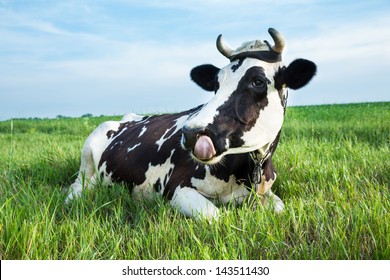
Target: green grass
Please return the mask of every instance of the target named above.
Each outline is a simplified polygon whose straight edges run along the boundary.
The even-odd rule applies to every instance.
[[[158,198],[154,201],[138,203],[133,201],[127,190],[120,185],[109,187],[98,187],[86,193],[84,197],[68,205],[64,204],[65,190],[74,180],[79,166],[80,150],[87,135],[107,117],[45,120],[17,120],[0,122],[0,259],[390,259],[390,196],[389,192],[390,174],[390,102],[361,104],[300,107],[288,108],[282,135],[274,160],[279,176],[273,188],[287,206],[282,214],[248,204],[238,208],[223,207],[220,219],[212,223],[185,218],[175,211],[163,200]]]

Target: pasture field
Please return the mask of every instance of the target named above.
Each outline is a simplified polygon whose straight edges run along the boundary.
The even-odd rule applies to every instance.
[[[161,198],[149,202],[135,203],[124,186],[98,187],[85,193],[83,197],[68,205],[64,203],[66,189],[74,180],[79,167],[80,153],[84,140],[96,125],[107,119],[117,119],[121,117],[102,117],[31,120],[12,120],[0,122],[0,259],[225,259],[390,259],[390,102],[299,107],[288,107],[280,144],[273,159],[279,175],[273,189],[286,205],[285,211],[280,214],[253,204],[245,204],[238,208],[228,206],[222,208],[220,219],[211,223],[185,218],[175,211]]]

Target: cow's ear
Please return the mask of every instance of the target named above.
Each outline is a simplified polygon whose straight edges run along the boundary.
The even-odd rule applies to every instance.
[[[313,77],[316,73],[317,68],[315,63],[311,61],[304,59],[295,59],[287,68],[281,69],[281,73],[278,76],[278,80],[279,85],[285,85],[289,88],[296,90],[308,84],[308,83]]]
[[[202,88],[207,91],[214,91],[215,89],[215,78],[220,69],[210,64],[204,64],[206,65],[201,65],[196,67],[192,69],[190,75],[192,80],[198,85]]]

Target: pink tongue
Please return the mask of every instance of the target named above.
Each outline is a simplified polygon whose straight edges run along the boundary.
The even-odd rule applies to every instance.
[[[194,155],[198,158],[202,160],[208,160],[212,158],[216,153],[216,152],[211,139],[207,136],[205,135],[203,135],[199,137],[195,145],[194,151]]]

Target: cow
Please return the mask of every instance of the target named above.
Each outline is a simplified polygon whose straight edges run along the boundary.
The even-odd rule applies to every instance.
[[[316,73],[316,64],[306,59],[296,59],[287,66],[282,64],[282,54],[285,44],[285,40],[281,33],[270,27],[268,31],[274,42],[256,40],[244,43],[238,49],[232,49],[219,34],[216,45],[220,53],[229,59],[230,63],[221,69],[208,63],[191,69],[190,78],[204,90],[216,93],[207,103],[179,113],[147,116],[128,114],[119,121],[107,121],[96,128],[87,138],[82,150],[81,163],[77,178],[70,188],[67,202],[80,195],[84,189],[92,187],[98,182],[109,185],[120,181],[128,186],[134,199],[154,198],[156,194],[161,194],[169,202],[171,206],[188,217],[212,219],[219,216],[219,206],[227,204],[239,205],[253,197],[260,197],[259,201],[277,212],[283,211],[284,205],[282,200],[270,190],[276,178],[276,172],[271,158],[277,148],[286,108],[288,89],[298,89],[306,85]]]

